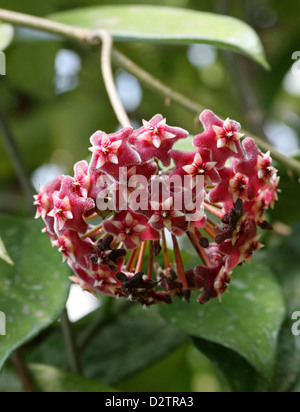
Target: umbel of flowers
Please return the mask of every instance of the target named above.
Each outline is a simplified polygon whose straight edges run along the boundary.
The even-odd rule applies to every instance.
[[[175,296],[188,300],[196,292],[200,304],[207,303],[210,299],[219,298],[228,289],[234,267],[251,261],[254,252],[262,247],[257,228],[268,229],[272,228],[264,220],[264,213],[277,199],[279,181],[269,153],[263,155],[252,138],[245,138],[240,132],[240,124],[229,119],[223,121],[207,109],[200,117],[205,131],[194,138],[192,152],[173,151],[173,146],[178,140],[187,138],[190,134],[181,128],[168,126],[162,115],[156,115],[148,122],[144,121],[142,129],[134,130],[129,127],[111,135],[98,131],[91,138],[92,162],[82,161],[76,164],[74,177],[60,175],[35,195],[36,218],[41,217],[45,223],[44,232],[48,234],[53,246],[57,248],[74,273],[71,279],[89,292],[129,298],[146,306],[164,302],[170,304]],[[191,221],[185,206],[180,209],[175,208],[175,189],[163,200],[163,193],[159,193],[154,203],[151,199],[151,181],[155,176],[166,181],[176,176],[181,178],[203,176],[205,194],[201,192],[205,212]],[[144,201],[149,207],[132,207],[133,186],[125,183],[141,175],[144,183],[137,188],[148,189],[148,197]],[[199,264],[195,267],[186,267],[180,252],[181,238],[186,236],[199,258]],[[110,191],[124,196],[124,189],[129,200],[126,208],[120,206],[120,201],[116,202],[114,210],[103,210],[99,205],[110,198]],[[193,183],[191,187],[193,199],[198,196]],[[169,241],[172,241],[174,251],[170,251]],[[127,179],[124,184],[124,170],[127,170]]]

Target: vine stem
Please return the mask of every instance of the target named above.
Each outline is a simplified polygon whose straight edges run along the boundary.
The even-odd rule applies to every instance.
[[[114,79],[112,68],[112,56],[113,40],[111,34],[106,30],[98,30],[97,35],[102,39],[101,65],[103,78],[105,83],[106,89],[115,113],[119,121],[123,128],[132,127],[128,116],[119,96]]]
[[[68,25],[37,17],[2,9],[0,9],[0,21],[22,26],[55,34],[92,46],[99,46],[103,39],[99,30],[90,30]],[[145,85],[160,94],[190,111],[198,115],[205,109],[203,106],[172,89],[144,70],[118,51],[113,49],[112,52],[112,62],[135,76]],[[273,158],[300,176],[300,163],[295,159],[285,156],[277,150],[270,144],[266,142],[262,139],[243,129],[243,133],[248,136],[252,136],[260,148],[265,151],[271,151]]]

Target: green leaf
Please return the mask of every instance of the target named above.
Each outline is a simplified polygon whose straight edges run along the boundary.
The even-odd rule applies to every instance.
[[[82,356],[82,362],[86,376],[109,384],[113,384],[122,380],[135,373],[142,370],[162,358],[175,349],[187,340],[187,336],[181,330],[170,325],[161,318],[154,307],[146,311],[138,306],[132,310],[119,318],[112,324],[101,330],[99,332],[90,343],[87,349]]]
[[[228,383],[232,391],[237,393],[262,392],[268,391],[268,385],[252,366],[243,358],[235,352],[220,345],[208,341],[204,339],[194,338],[193,341],[196,348],[209,359],[224,376]]]
[[[274,235],[272,239],[275,244],[269,248],[267,258],[282,288],[288,308],[288,314],[290,315],[294,312],[299,310],[300,292],[300,257],[299,253],[300,235],[300,223],[297,223],[294,227],[291,235],[286,237],[275,237]],[[296,197],[293,202],[297,204]]]
[[[62,370],[48,365],[38,364],[31,364],[29,367],[34,379],[36,385],[40,392],[47,393],[92,393],[113,392],[117,392],[117,390],[100,383]]]
[[[0,51],[4,51],[9,45],[12,41],[14,36],[14,27],[9,24],[4,24],[0,23]]]
[[[236,352],[245,359],[261,374],[270,381],[274,378],[277,341],[279,332],[285,315],[285,307],[280,288],[267,265],[260,261],[253,261],[251,265],[246,265],[235,270],[229,296],[225,296],[222,304],[214,300],[204,306],[200,306],[193,297],[190,305],[177,301],[170,307],[161,306],[161,314],[173,324],[181,328],[192,336],[206,339],[223,346]]]
[[[299,381],[300,373],[300,342],[299,337],[292,334],[292,326],[295,321],[290,318],[295,311],[299,311],[300,291],[300,258],[299,254],[300,234],[300,224],[298,223],[293,229],[291,236],[285,237],[273,237],[273,241],[274,245],[269,248],[268,253],[268,259],[282,287],[288,308],[288,316],[280,334],[277,361],[275,388],[276,392],[285,392],[293,390],[300,391]],[[298,390],[296,388],[298,381]]]
[[[1,236],[0,238],[0,259],[2,260],[11,266],[14,266],[14,263],[8,254],[5,246],[3,242]]]
[[[258,36],[250,26],[239,20],[231,17],[204,12],[171,7],[143,5],[124,5],[120,6],[111,6],[91,7],[66,11],[50,16],[51,19],[64,23],[92,29],[108,29],[116,41],[133,41],[172,44],[204,43],[242,53],[247,55],[266,68],[269,67],[265,57],[262,44]]]
[[[189,344],[184,344],[163,359],[149,366],[148,368],[124,381],[117,384],[118,389],[123,392],[132,392],[133,390],[136,392],[191,392],[191,383],[192,377],[190,367],[187,358],[187,352],[189,348]]]
[[[144,310],[138,305],[132,304],[132,308],[120,314],[118,318],[99,328],[88,342],[80,350],[80,359],[83,366],[85,376],[110,385],[125,380],[129,377],[138,373],[164,357],[188,340],[187,335],[164,320],[157,312],[155,308]],[[59,367],[65,366],[66,361],[64,345],[60,328],[53,328],[53,332],[26,354],[26,360],[30,363],[50,363],[54,366]],[[102,308],[72,325],[79,342],[87,329],[95,322],[94,318],[99,318]]]
[[[278,348],[277,352],[276,377],[274,384],[273,392],[279,393],[283,393],[290,392],[299,378],[300,376],[300,344],[299,337],[294,336],[292,333],[292,321],[288,318],[285,322],[282,329],[280,334]]]
[[[31,339],[57,319],[61,312],[66,302],[69,287],[68,274],[68,268],[62,264],[59,254],[52,248],[47,236],[41,234],[41,224],[33,219],[19,219],[8,216],[0,215],[0,221],[1,233],[9,254],[15,263],[14,268],[0,261],[0,309],[6,316],[6,336],[0,336],[0,369],[13,351]]]

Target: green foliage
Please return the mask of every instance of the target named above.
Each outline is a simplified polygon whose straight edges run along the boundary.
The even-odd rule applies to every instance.
[[[229,296],[224,297],[222,305],[216,301],[212,302],[208,305],[200,306],[193,298],[190,306],[178,301],[171,307],[161,306],[161,314],[173,324],[181,328],[190,335],[211,341],[234,351],[246,359],[259,372],[267,379],[271,381],[274,375],[275,358],[278,334],[284,317],[285,309],[281,292],[270,270],[261,261],[253,261],[250,266],[245,266],[236,271]]]
[[[5,313],[7,323],[6,327],[7,335],[0,338],[0,370],[5,361],[13,351],[31,339],[55,321],[62,311],[67,298],[68,288],[68,270],[60,261],[59,255],[49,247],[49,241],[46,236],[41,236],[41,225],[30,219],[24,220],[1,215],[0,220],[1,233],[9,254],[15,264],[13,268],[0,260],[0,278],[1,282],[0,301],[1,311]]]
[[[125,6],[99,7],[88,8],[64,12],[50,17],[56,21],[78,26],[95,29],[105,28],[111,32],[115,40],[149,42],[171,44],[204,43],[244,53],[267,68],[269,67],[266,61],[262,45],[259,38],[251,27],[236,19],[209,13],[204,13],[171,7],[135,6]]]
[[[299,182],[290,171],[278,165],[279,173],[282,177],[280,201],[270,215],[271,223],[282,222],[295,227],[291,236],[270,235],[265,237],[266,251],[260,253],[263,258],[234,272],[230,295],[224,297],[222,305],[215,300],[202,308],[193,298],[191,304],[176,301],[173,305],[145,311],[136,305],[124,306],[119,301],[113,308],[112,314],[107,314],[103,307],[72,325],[85,377],[70,374],[60,322],[56,322],[65,305],[69,287],[67,266],[61,263],[59,254],[52,250],[48,238],[40,234],[41,226],[33,220],[15,217],[26,213],[23,198],[10,158],[7,154],[0,135],[0,212],[11,215],[0,215],[0,310],[6,314],[8,336],[0,336],[0,392],[17,392],[22,390],[18,377],[7,360],[14,350],[22,347],[21,354],[31,373],[38,390],[42,392],[165,391],[198,391],[202,390],[244,392],[300,392],[300,340],[291,333],[291,313],[300,310],[300,235]],[[245,127],[256,130],[258,116],[285,123],[299,136],[299,95],[292,96],[282,87],[283,81],[293,62],[290,57],[299,47],[299,4],[288,7],[280,0],[243,2],[233,0],[227,12],[233,17],[225,17],[220,1],[177,0],[173,2],[166,0],[139,1],[99,0],[57,0],[50,2],[25,2],[21,0],[2,0],[1,7],[40,16],[50,15],[56,20],[88,28],[105,27],[112,30],[118,48],[133,60],[167,84],[217,112],[240,120]],[[113,132],[118,125],[109,103],[100,73],[98,53],[74,42],[13,28],[9,25],[0,24],[0,51],[5,50],[8,74],[0,78],[1,102],[29,171],[33,173],[39,166],[49,163],[57,165],[67,173],[75,162],[88,157],[88,137],[97,129]],[[144,88],[142,102],[130,115],[133,121],[161,112],[171,124],[177,124],[195,134],[203,131],[198,122],[194,122],[195,114],[185,110]],[[78,86],[57,95],[55,60],[60,49],[67,49],[76,53],[82,65],[77,78]],[[188,60],[187,53],[189,45],[199,42],[215,47],[215,60],[207,67],[196,67]],[[183,260],[197,264],[197,258],[184,246]],[[177,147],[192,151],[191,140],[179,143]],[[252,95],[246,94],[244,88],[257,95],[256,103],[251,107]],[[268,59],[272,71],[263,71],[257,62],[266,68]],[[238,52],[251,58],[254,62],[238,54],[231,55],[230,51]],[[92,325],[99,325],[86,340]],[[177,9],[160,6],[181,6],[179,17]],[[265,58],[262,43],[267,51]]]

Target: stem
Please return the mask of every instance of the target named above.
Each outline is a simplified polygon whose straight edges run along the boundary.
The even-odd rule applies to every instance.
[[[135,272],[136,274],[141,272],[144,260],[146,248],[147,243],[145,242],[143,242],[141,246],[141,249],[139,255],[138,261]]]
[[[90,237],[95,234],[99,231],[99,235],[103,233],[104,231],[102,227],[102,222],[101,224],[97,226],[81,237],[82,240],[83,238],[83,240],[89,237]]]
[[[140,252],[140,248],[136,248],[138,249],[133,250],[131,254],[127,263],[126,270],[128,272],[132,272],[134,268]]]
[[[152,279],[153,271],[154,252],[154,248],[153,241],[150,241],[149,244],[149,249],[148,266],[148,270],[147,275],[149,279]]]
[[[198,254],[201,258],[204,264],[208,267],[212,266],[211,265],[211,262],[205,250],[201,246],[199,243],[199,240],[196,235],[195,235],[191,232],[187,232],[187,235],[193,246]]]
[[[26,364],[23,361],[18,351],[15,351],[11,357],[12,362],[21,382],[25,392],[28,393],[35,393],[36,389],[32,380],[32,378]]]
[[[215,227],[211,226],[208,222],[203,229],[211,238],[215,240],[217,235],[215,231],[214,232],[214,228]]]
[[[71,372],[75,373],[76,374],[81,374],[81,366],[79,360],[77,347],[75,343],[75,340],[72,326],[69,319],[68,314],[66,309],[65,309],[61,317],[62,332],[63,332],[64,339],[67,352],[67,356],[68,362]]]
[[[5,146],[8,153],[14,166],[15,171],[26,201],[26,206],[28,214],[32,215],[34,210],[33,203],[33,189],[29,175],[25,163],[17,145],[14,135],[6,118],[0,107],[0,131],[1,129]]]
[[[185,290],[189,289],[189,288],[186,277],[185,272],[184,266],[181,255],[180,250],[177,239],[173,234],[172,236],[173,244],[175,257],[177,270],[178,279],[183,285],[183,289]]]
[[[0,21],[43,31],[50,33],[60,35],[66,38],[74,40],[92,46],[98,46],[102,40],[99,34],[99,30],[89,30],[67,25],[36,17],[6,10],[0,8]],[[202,112],[205,108],[197,102],[190,99],[167,86],[156,78],[148,73],[118,51],[112,49],[112,55],[113,63],[126,70],[135,76],[146,86],[164,96],[197,115]],[[260,138],[251,134],[247,130],[241,131],[248,136],[252,136],[260,148],[264,151],[271,151],[273,158],[291,170],[300,175],[300,162],[284,155],[277,150],[271,145]]]
[[[196,102],[195,102],[168,86],[136,64],[123,54],[115,49],[112,52],[112,60],[114,64],[122,68],[131,74],[137,77],[143,85],[152,90],[175,102],[181,106],[193,112],[198,115],[205,109],[205,107]]]
[[[112,36],[110,34],[107,30],[100,30],[98,33],[102,40],[101,64],[102,72],[107,92],[111,102],[112,106],[117,117],[119,121],[123,128],[131,127],[131,124],[121,100],[116,87],[112,70],[111,58],[113,42]]]
[[[213,214],[218,218],[221,220],[223,219],[224,215],[223,213],[218,210],[213,206],[209,205],[211,204],[204,203],[204,205],[205,209],[206,209]]]
[[[59,35],[69,39],[78,41],[82,43],[91,44],[91,30],[83,29],[76,27],[59,23],[46,19],[33,16],[4,9],[0,9],[0,21],[5,22],[46,32]]]

